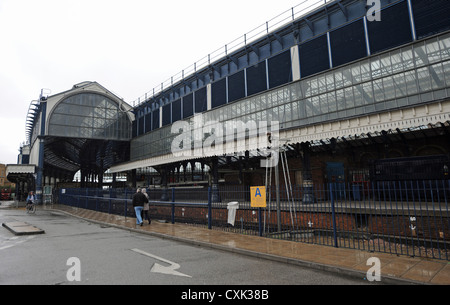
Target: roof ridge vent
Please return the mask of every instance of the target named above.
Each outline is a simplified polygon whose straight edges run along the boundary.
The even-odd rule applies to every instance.
[[[91,81],[85,81],[74,85],[73,88],[73,89],[78,88],[80,88],[88,85],[92,83]]]

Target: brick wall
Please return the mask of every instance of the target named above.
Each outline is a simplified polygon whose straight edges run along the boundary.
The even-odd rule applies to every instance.
[[[360,215],[341,213],[335,213],[337,231],[347,234],[355,233],[367,235],[378,236],[415,237],[427,241],[431,239],[436,240],[450,240],[450,221],[448,217],[437,217],[434,215],[419,216],[412,222],[409,216],[395,215]],[[292,217],[289,211],[281,211],[281,224],[284,230],[291,230],[293,218],[294,224],[294,230],[322,230],[330,232],[333,230],[333,221],[331,213],[303,212],[292,213]],[[176,206],[175,213],[176,222],[197,223],[206,224],[208,220],[207,216],[208,212],[208,207],[186,207]],[[256,231],[258,227],[258,210],[254,209],[238,209],[236,212],[235,222],[237,227],[242,217],[246,228],[254,228]],[[171,221],[172,206],[157,206],[151,208],[151,216],[155,218],[163,219]],[[212,212],[213,214],[213,225],[223,226],[227,226],[228,210],[225,208],[214,208]],[[272,227],[277,227],[277,215],[276,211],[271,211],[270,215],[266,211],[265,218],[266,224],[270,223]],[[367,223],[362,223],[357,221],[357,218],[365,217]]]

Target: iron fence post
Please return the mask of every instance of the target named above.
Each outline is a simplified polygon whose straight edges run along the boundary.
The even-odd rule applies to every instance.
[[[95,201],[96,199],[95,204],[95,211],[98,211],[98,203],[100,195],[99,193],[99,189],[96,189],[96,197]]]
[[[211,187],[208,187],[208,229],[212,229],[212,196]]]
[[[330,183],[329,186],[330,192],[330,196],[332,213],[333,231],[334,245],[337,249],[338,248],[337,237],[337,229],[335,212],[335,208],[333,190],[333,183]]]
[[[125,199],[124,210],[124,215],[126,219],[127,216],[127,201],[128,203],[127,194],[127,189],[125,189],[125,197],[124,195]],[[111,207],[110,205],[110,209],[111,211]]]
[[[110,208],[112,200],[112,198],[111,200],[112,196],[112,187],[109,191],[109,197],[108,204]],[[109,210],[109,208],[107,209]]]
[[[176,189],[172,188],[172,200],[171,219],[172,224],[176,223],[175,222],[175,200],[174,193],[175,195],[175,190]]]
[[[262,208],[258,208],[259,229],[259,236],[262,237],[263,235],[262,220]]]
[[[86,187],[85,196],[86,196],[85,199],[86,197],[85,204],[85,209],[88,209],[88,202],[89,198],[88,200],[89,193],[89,189],[87,188]]]

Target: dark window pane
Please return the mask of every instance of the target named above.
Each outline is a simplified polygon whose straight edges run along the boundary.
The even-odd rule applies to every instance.
[[[357,21],[331,32],[330,33],[330,41],[332,57],[332,62],[334,67],[365,57],[367,54],[367,50],[365,40],[364,25],[362,19]]]
[[[183,98],[183,118],[187,118],[193,115],[194,114],[193,107],[193,93],[192,93],[184,97]]]
[[[329,60],[327,39],[327,35],[322,35],[299,46],[300,60],[301,76],[304,77],[323,71],[330,68],[329,64]]]
[[[146,133],[150,131],[151,131],[151,113],[148,113],[145,117],[145,128],[144,133]]]
[[[228,77],[228,100],[229,104],[231,102],[242,98],[245,97],[245,77],[243,69],[242,71],[236,73]]]
[[[292,81],[292,71],[291,58],[291,54],[290,50],[288,50],[271,58],[268,60],[269,82],[269,88],[273,88],[287,83]]]
[[[263,61],[251,67],[247,68],[247,94],[248,96],[267,90],[266,67],[265,61]]]
[[[140,116],[142,117],[138,118],[138,135],[142,135],[144,132],[144,116]]]
[[[424,37],[442,32],[450,29],[450,0],[435,0],[431,1],[423,0],[412,0],[412,7],[417,38],[419,39]]]
[[[160,112],[159,108],[157,109],[155,109],[152,113],[152,130],[156,130],[156,129],[160,128]]]
[[[207,100],[206,87],[203,87],[195,92],[195,113],[199,113],[203,112],[207,110]]]
[[[212,95],[211,107],[213,108],[226,104],[226,79],[224,78],[212,84],[212,91],[211,95]]]
[[[387,8],[381,11],[381,21],[375,21],[367,22],[370,48],[372,54],[396,47],[412,41],[411,29],[407,5],[406,1],[400,3]]]
[[[162,126],[165,126],[170,124],[171,122],[171,104],[166,104],[168,105],[163,106],[162,120]]]
[[[179,120],[181,120],[181,99],[178,99],[172,103],[172,123],[175,122]]]

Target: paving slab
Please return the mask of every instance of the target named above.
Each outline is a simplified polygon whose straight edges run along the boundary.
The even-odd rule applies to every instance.
[[[16,235],[26,235],[43,234],[46,232],[45,231],[41,229],[27,223],[23,222],[10,222],[6,223],[2,223],[3,228],[4,227]]]

